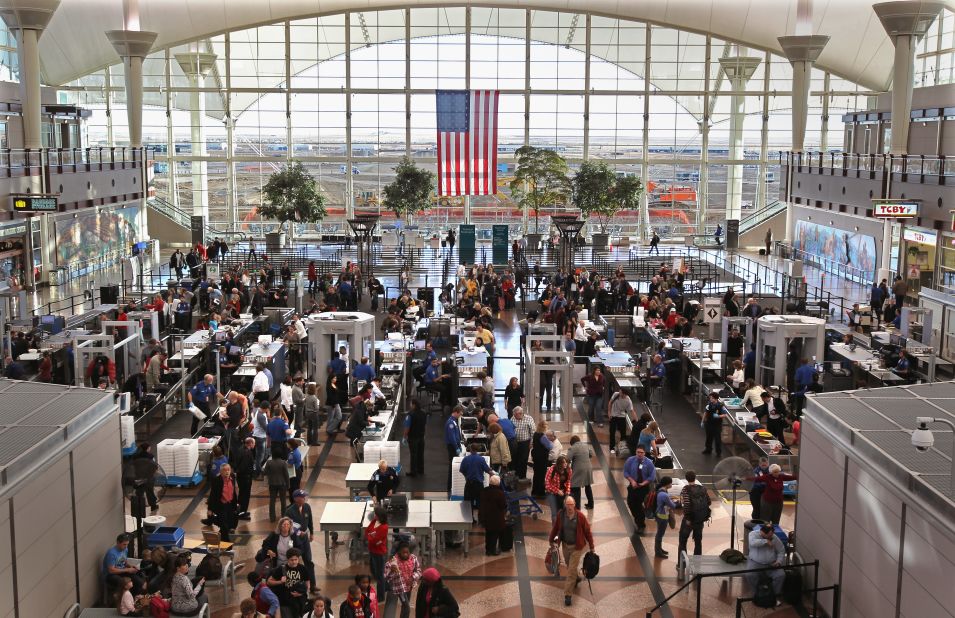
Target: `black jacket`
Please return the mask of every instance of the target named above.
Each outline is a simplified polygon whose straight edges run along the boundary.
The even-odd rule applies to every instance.
[[[268,557],[267,551],[270,550],[277,553],[279,537],[279,533],[271,532],[263,541],[260,550],[256,553],[255,558],[256,562],[264,562]],[[300,534],[291,533],[292,547],[301,551],[305,554],[307,542],[307,536]]]
[[[787,409],[785,404],[781,398],[777,397],[773,399],[774,403],[774,408],[780,417],[785,418],[787,414]],[[764,403],[762,405],[755,407],[753,411],[759,419],[768,418],[768,405]]]
[[[417,409],[410,414],[410,424],[408,430],[408,440],[424,440],[427,423],[427,414],[421,409]]]
[[[450,590],[444,586],[442,581],[438,580],[431,588],[431,597],[430,602],[426,602],[427,592],[427,587],[425,584],[419,585],[416,598],[415,618],[423,618],[425,615],[426,608],[430,608],[430,613],[426,614],[431,618],[457,618],[460,614],[459,608],[458,604]]]
[[[346,600],[341,603],[339,610],[339,618],[354,618],[355,613],[346,596]],[[365,616],[369,616],[371,611],[370,602],[367,596],[362,595],[361,605]]]
[[[394,468],[388,467],[383,475],[379,470],[375,470],[367,486],[368,492],[379,500],[387,497],[389,491],[393,492],[398,489],[399,482],[399,478]]]
[[[210,485],[210,489],[207,504],[208,509],[214,513],[218,514],[227,513],[230,509],[234,512],[237,507],[238,492],[238,488],[234,477],[230,478],[230,481],[233,485],[233,493],[231,502],[227,503],[223,503],[221,499],[224,482],[223,477],[220,475],[213,478]]]
[[[232,449],[232,465],[237,477],[252,477],[254,474],[254,453],[244,445]]]

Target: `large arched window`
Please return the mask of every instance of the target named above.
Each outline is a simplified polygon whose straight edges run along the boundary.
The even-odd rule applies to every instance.
[[[329,196],[332,220],[379,207],[381,188],[390,181],[394,164],[405,154],[432,170],[435,166],[435,88],[499,88],[499,193],[466,200],[436,200],[425,221],[438,227],[467,217],[477,224],[526,222],[526,216],[512,200],[506,183],[514,168],[513,150],[525,143],[557,149],[574,168],[585,158],[606,159],[621,173],[642,176],[649,190],[643,222],[663,231],[688,232],[724,219],[728,203],[735,201],[745,214],[777,199],[779,151],[790,147],[791,69],[786,59],[707,36],[639,22],[573,13],[484,7],[448,7],[348,13],[306,18],[232,32],[153,54],[145,62],[144,140],[155,147],[153,181],[157,196],[190,211],[196,202],[208,203],[210,219],[236,225],[257,224],[255,210],[269,174],[290,159],[302,160]],[[87,143],[123,143],[126,136],[121,64],[64,87],[62,97],[95,110],[88,127]],[[806,143],[809,148],[841,148],[841,130],[824,119],[864,106],[867,92],[830,74],[814,71]],[[720,59],[740,55],[760,61],[749,81],[733,84],[722,72]],[[178,54],[215,53],[211,71],[197,81],[183,73]],[[641,219],[637,212],[623,214],[614,222],[623,233],[633,233]],[[730,149],[733,110],[741,110],[740,149]],[[203,142],[192,144],[199,126]]]

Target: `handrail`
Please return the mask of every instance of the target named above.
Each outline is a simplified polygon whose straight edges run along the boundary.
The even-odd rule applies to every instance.
[[[708,577],[718,577],[737,576],[749,573],[766,572],[777,570],[780,568],[801,568],[812,567],[814,571],[814,586],[818,581],[818,576],[820,563],[818,559],[812,562],[791,564],[780,567],[770,566],[753,569],[736,570],[728,572],[697,574],[692,578],[646,612],[646,618],[652,618],[653,613],[665,605],[678,594],[694,583],[698,583],[697,589],[696,608],[696,617],[701,616],[701,599],[702,579]],[[816,606],[818,601],[813,601]]]
[[[150,196],[147,200],[147,204],[182,226],[187,228],[191,228],[191,214],[176,206],[161,196]],[[207,223],[205,226],[205,231],[214,235],[230,238],[236,238],[240,241],[245,241],[251,238],[251,235],[241,231],[215,228]]]
[[[943,155],[870,153],[855,153],[839,151],[813,151],[795,152],[780,152],[780,164],[822,170],[881,172],[887,171],[892,173],[922,176],[935,176],[940,177],[955,176],[955,157]]]
[[[771,218],[777,214],[787,209],[787,204],[779,200],[775,200],[745,217],[740,221],[739,230],[741,234],[755,227],[765,221]]]

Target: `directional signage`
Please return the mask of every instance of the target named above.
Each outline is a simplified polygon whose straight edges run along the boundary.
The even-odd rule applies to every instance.
[[[914,218],[918,216],[919,208],[918,202],[909,200],[873,200],[873,213],[876,218]]]
[[[10,194],[12,210],[18,212],[58,212],[58,201],[56,195],[22,194]]]
[[[704,298],[703,317],[704,324],[711,324],[718,323],[721,319],[722,314],[721,299],[719,298]]]

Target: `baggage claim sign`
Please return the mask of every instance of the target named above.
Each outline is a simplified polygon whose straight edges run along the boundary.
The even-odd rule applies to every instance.
[[[16,212],[58,212],[58,202],[57,195],[29,194],[11,194],[10,198],[12,210]]]

